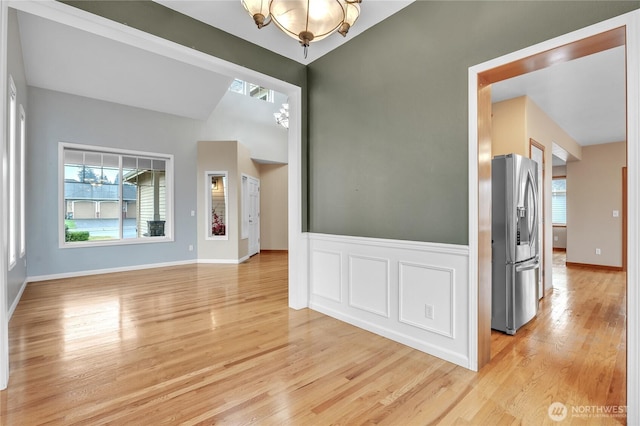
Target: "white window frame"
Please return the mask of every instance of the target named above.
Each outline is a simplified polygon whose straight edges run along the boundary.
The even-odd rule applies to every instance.
[[[20,105],[19,109],[20,121],[20,246],[20,258],[23,258],[26,254],[26,114],[23,105]]]
[[[564,190],[565,198],[564,197],[565,203],[564,210],[565,216],[565,222],[563,223],[552,221],[552,225],[555,226],[566,226],[567,224],[567,195],[566,182],[567,180],[566,176],[559,176],[557,177],[553,177],[552,180],[564,180],[565,182],[565,192]],[[552,213],[554,208],[553,203],[553,197],[555,193],[560,192],[558,191],[554,191],[553,188],[553,184],[552,187]],[[552,214],[552,218],[553,220],[553,216]]]
[[[59,247],[65,249],[127,245],[134,244],[149,244],[169,242],[174,242],[174,158],[173,154],[154,153],[79,144],[64,142],[60,142],[58,152],[58,177]],[[133,156],[154,158],[165,161],[166,202],[164,236],[128,238],[124,239],[121,232],[118,239],[67,243],[65,239],[65,225],[64,214],[65,210],[64,187],[65,180],[64,165],[64,149],[70,149],[123,156]],[[123,182],[122,176],[120,176],[120,194],[123,194],[122,188]],[[122,175],[122,159],[120,159],[120,175]]]
[[[248,82],[242,79],[236,78],[229,87],[228,90],[232,92],[247,96],[252,98],[271,103],[274,103],[275,95],[275,91],[259,84]],[[258,96],[252,96],[251,91],[251,85],[260,88],[266,89],[268,90],[267,94],[266,99]],[[242,93],[231,89],[233,84],[237,81],[242,83]]]
[[[206,210],[203,215],[205,223],[206,240],[229,240],[229,180],[229,175],[228,171],[205,171],[204,175],[205,204],[205,208]],[[211,179],[212,176],[221,176],[227,184],[224,188],[225,206],[224,221],[225,228],[226,230],[225,235],[212,235],[212,208]]]
[[[16,180],[17,176],[16,171],[16,124],[17,102],[17,90],[12,76],[10,74],[9,79],[9,130],[8,159],[9,167],[8,174],[9,186],[8,195],[9,219],[8,242],[8,269],[10,270],[15,266],[17,261],[16,248]]]

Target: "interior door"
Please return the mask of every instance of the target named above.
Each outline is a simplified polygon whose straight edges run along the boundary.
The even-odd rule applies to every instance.
[[[538,295],[540,299],[544,296],[544,273],[545,269],[544,254],[545,250],[544,241],[544,229],[545,231],[544,220],[544,170],[545,166],[544,159],[544,146],[532,139],[530,139],[530,158],[538,163],[538,174],[537,178],[538,184],[538,206],[537,204],[539,222],[538,241],[540,265],[540,272],[538,275]]]
[[[249,217],[248,215],[249,227],[249,256],[252,256],[260,252],[260,182],[257,178],[251,177],[247,177],[248,195],[248,209]]]

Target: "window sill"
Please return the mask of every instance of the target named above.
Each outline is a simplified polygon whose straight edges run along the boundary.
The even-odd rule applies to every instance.
[[[117,240],[113,240],[91,241],[70,243],[64,242],[59,244],[59,248],[64,249],[89,248],[90,247],[104,247],[128,245],[145,244],[152,244],[172,242],[175,240],[172,237],[166,236],[164,237],[153,237]]]

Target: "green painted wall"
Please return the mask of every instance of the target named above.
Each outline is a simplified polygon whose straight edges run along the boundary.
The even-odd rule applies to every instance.
[[[640,7],[640,1],[470,1],[418,1],[306,67],[149,1],[76,1],[66,3],[300,86],[303,90],[303,230],[324,233],[460,244],[468,243],[468,108],[467,89],[468,67]]]
[[[310,230],[314,232],[446,243],[464,244],[468,243],[468,67],[640,7],[640,2],[578,2],[418,1],[393,16],[309,65],[309,194]],[[365,15],[367,1],[361,6]]]

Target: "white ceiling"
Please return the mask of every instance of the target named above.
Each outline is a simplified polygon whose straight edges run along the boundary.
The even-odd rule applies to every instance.
[[[140,49],[26,13],[19,12],[18,17],[26,76],[28,85],[131,106],[202,120],[207,119],[229,87],[232,78],[177,61]]]
[[[413,2],[415,0],[362,0],[360,16],[345,38],[336,33],[316,43],[312,42],[308,50],[308,58],[304,59],[303,50],[298,41],[286,35],[273,24],[258,30],[252,18],[244,8],[239,0],[213,0],[209,1],[195,0],[153,0],[160,4],[231,34],[303,64],[307,65],[327,53],[352,39],[369,28],[397,12]]]
[[[27,80],[30,85],[201,120],[208,118],[226,92],[232,78],[206,70],[22,12],[18,13]],[[621,47],[494,84],[492,88],[493,101],[527,95],[581,145],[620,141],[626,139],[624,51]],[[274,25],[258,30],[238,0],[192,1],[160,1],[191,15],[198,20],[222,27],[230,28],[229,32],[257,43],[303,63],[301,48],[295,40],[282,34]],[[338,33],[310,46],[307,63],[350,40],[369,26],[408,5],[411,1],[386,1],[364,0],[360,19],[345,40]],[[276,112],[280,105],[273,105]]]
[[[527,95],[548,115],[575,140],[582,146],[622,141],[626,140],[625,55],[623,46],[567,62],[500,82],[492,85],[492,101],[496,102],[520,96]]]
[[[494,102],[527,95],[572,137],[581,145],[588,145],[626,140],[625,97],[625,68],[624,47],[619,47],[494,84],[492,88],[492,97]],[[364,0],[361,5],[361,16],[345,39],[337,34],[310,46],[308,58],[304,59],[302,49],[296,41],[283,33],[274,25],[258,30],[250,17],[238,0],[195,1],[191,0],[154,0],[159,3],[191,17],[304,64],[311,62],[351,39],[366,29],[409,5],[413,1],[373,0]]]
[[[227,91],[234,76],[223,75],[137,48],[27,13],[18,11],[19,28],[28,85],[205,121],[211,114]],[[302,48],[296,41],[286,36],[273,25],[259,31],[238,0],[194,1],[172,1],[159,2],[243,38],[304,63],[310,62],[356,36],[367,28],[401,9],[413,1],[401,0],[383,1],[369,0],[357,23],[346,38],[336,34],[310,47],[308,57],[304,60]],[[276,125],[272,114],[280,109],[281,104],[274,104],[267,118],[241,112],[244,116],[261,122],[268,121]]]

